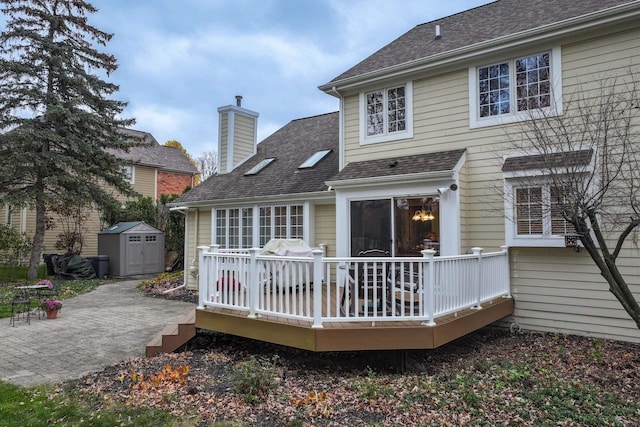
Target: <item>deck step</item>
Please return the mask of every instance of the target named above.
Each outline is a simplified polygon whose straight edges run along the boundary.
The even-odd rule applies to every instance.
[[[196,335],[195,318],[195,308],[188,313],[178,319],[175,323],[167,325],[164,329],[149,342],[146,347],[146,356],[151,357],[160,353],[171,352],[177,349]]]

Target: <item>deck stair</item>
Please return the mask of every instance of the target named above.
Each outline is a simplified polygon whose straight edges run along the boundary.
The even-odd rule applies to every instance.
[[[146,345],[146,356],[151,357],[161,353],[165,353],[174,351],[194,337],[196,335],[195,318],[195,308],[188,313],[182,316],[174,323],[167,326]]]

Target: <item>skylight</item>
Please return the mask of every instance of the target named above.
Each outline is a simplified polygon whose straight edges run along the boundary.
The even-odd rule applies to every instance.
[[[325,150],[321,150],[315,153],[299,166],[299,169],[311,168],[315,166],[318,162],[328,155],[332,150],[331,149],[327,149]]]
[[[251,175],[255,175],[258,173],[267,166],[273,161],[276,159],[274,158],[265,158],[252,168],[243,175],[247,176]]]

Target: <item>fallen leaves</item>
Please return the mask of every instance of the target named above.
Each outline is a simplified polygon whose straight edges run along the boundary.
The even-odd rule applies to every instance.
[[[488,328],[434,351],[407,351],[408,371],[401,375],[390,372],[394,362],[386,352],[313,353],[215,333],[201,333],[189,346],[189,351],[127,361],[83,378],[82,392],[105,396],[134,406],[153,406],[181,416],[194,416],[204,421],[230,421],[238,424],[325,426],[360,425],[494,425],[615,425],[628,426],[640,424],[640,345],[550,334],[511,334],[507,331]],[[272,388],[265,388],[255,402],[249,403],[233,388],[233,370],[245,361],[268,358],[279,377]]]

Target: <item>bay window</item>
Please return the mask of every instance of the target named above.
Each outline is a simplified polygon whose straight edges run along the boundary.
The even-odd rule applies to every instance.
[[[530,182],[526,184],[519,184],[515,182],[507,182],[506,187],[505,207],[507,211],[506,232],[506,241],[509,246],[564,246],[564,236],[574,234],[574,227],[564,219],[563,213],[564,205],[564,190],[545,183],[535,184]]]

